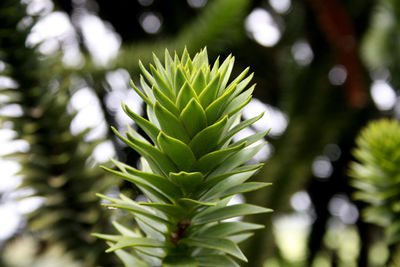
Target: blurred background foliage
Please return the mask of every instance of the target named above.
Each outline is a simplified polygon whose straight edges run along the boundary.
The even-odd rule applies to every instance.
[[[352,151],[358,131],[371,120],[387,117],[400,119],[399,89],[400,85],[400,2],[395,0],[213,0],[164,1],[160,0],[109,1],[81,0],[1,0],[0,5],[0,167],[0,266],[119,266],[111,254],[103,253],[105,245],[90,236],[90,232],[108,232],[111,213],[102,208],[94,192],[116,195],[120,190],[132,197],[141,197],[140,192],[126,184],[121,184],[98,169],[98,163],[107,164],[109,156],[136,165],[139,157],[111,135],[108,126],[113,125],[123,131],[129,121],[119,107],[122,100],[138,113],[143,112],[141,101],[129,87],[129,79],[139,80],[138,60],[149,63],[153,52],[162,57],[165,48],[180,53],[185,45],[192,54],[206,45],[212,62],[219,55],[223,58],[232,53],[236,59],[233,77],[249,65],[255,74],[256,88],[253,99],[243,112],[244,119],[266,110],[266,115],[250,131],[261,131],[270,128],[269,143],[254,159],[267,164],[253,180],[273,182],[273,187],[235,199],[273,208],[274,214],[254,216],[247,219],[267,226],[242,246],[249,259],[249,266],[328,266],[395,266],[396,250],[386,242],[383,227],[365,222],[359,214],[366,204],[354,200],[349,175],[349,162],[353,161]]]

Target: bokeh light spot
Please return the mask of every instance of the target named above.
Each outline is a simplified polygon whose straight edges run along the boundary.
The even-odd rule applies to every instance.
[[[372,83],[371,90],[371,95],[373,100],[375,104],[378,109],[383,111],[392,109],[396,103],[396,94],[394,90],[386,81],[381,80],[377,80]]]
[[[261,45],[267,47],[271,47],[275,45],[279,41],[281,37],[281,33],[279,29],[277,24],[269,12],[264,9],[260,8],[255,8],[245,20],[245,27],[249,36]]]
[[[345,67],[341,65],[336,65],[329,71],[328,78],[332,85],[340,85],[344,84],[347,78],[347,71]]]
[[[139,19],[141,25],[144,31],[150,34],[155,34],[159,32],[160,32],[162,24],[162,18],[158,13],[150,12],[146,12],[142,14]]]

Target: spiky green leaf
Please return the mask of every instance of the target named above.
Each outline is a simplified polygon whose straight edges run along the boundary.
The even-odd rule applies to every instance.
[[[163,152],[168,155],[168,156],[175,164],[179,170],[189,171],[191,166],[193,165],[196,159],[191,149],[186,144],[179,140],[166,135],[161,131],[157,139],[159,145]]]
[[[182,122],[190,137],[194,136],[203,129],[207,126],[207,120],[204,109],[202,107],[194,97],[186,106],[182,111],[182,112],[179,118]]]
[[[195,225],[205,224],[207,223],[214,222],[245,215],[264,213],[272,212],[272,210],[265,208],[249,204],[238,204],[230,206],[222,207],[210,207],[199,213],[194,216],[192,222]]]
[[[181,240],[180,244],[181,243],[185,244],[189,246],[201,247],[202,248],[207,248],[223,252],[233,256],[243,261],[247,262],[247,259],[235,243],[231,241],[226,239],[216,238],[206,237],[208,238],[197,237],[195,238],[190,238]]]
[[[184,143],[188,143],[189,141],[189,137],[181,122],[180,122],[176,116],[161,105],[156,101],[154,108],[154,111],[163,132],[170,136],[180,140],[184,142]]]
[[[107,252],[111,252],[116,250],[119,249],[127,247],[133,247],[137,246],[142,247],[156,247],[163,248],[167,247],[165,243],[160,241],[147,238],[143,238],[127,237],[123,236],[118,242],[105,251]]]
[[[193,152],[197,158],[199,158],[207,153],[214,150],[218,143],[221,134],[224,130],[224,128],[227,122],[227,116],[216,123],[206,128],[194,136],[194,137],[189,144]]]

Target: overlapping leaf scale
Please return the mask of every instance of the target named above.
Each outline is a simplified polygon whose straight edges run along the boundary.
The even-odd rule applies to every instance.
[[[196,99],[192,99],[182,111],[179,117],[179,118],[187,131],[190,137],[191,138],[192,138],[199,132],[207,126],[207,120],[205,112],[203,108]]]
[[[125,138],[115,131],[118,137],[138,152],[144,158],[141,171],[120,162],[114,161],[119,171],[105,168],[109,172],[135,184],[140,188],[150,201],[138,203],[122,196],[120,200],[102,196],[113,203],[104,205],[109,207],[122,209],[133,213],[139,227],[144,234],[142,236],[119,224],[114,224],[122,236],[96,235],[112,242],[109,251],[116,251],[124,262],[134,262],[140,266],[164,265],[169,266],[238,266],[231,256],[243,261],[247,260],[236,244],[252,236],[251,232],[263,226],[241,222],[222,222],[226,219],[246,215],[270,212],[272,210],[248,204],[226,206],[233,195],[260,189],[270,185],[266,183],[246,182],[262,165],[243,165],[259,151],[264,144],[254,144],[263,138],[268,132],[258,133],[232,142],[234,135],[259,120],[263,114],[241,122],[241,109],[250,102],[254,86],[246,89],[254,74],[247,76],[249,69],[246,69],[228,84],[234,63],[234,58],[230,55],[220,65],[218,57],[210,70],[206,48],[191,59],[186,48],[181,58],[175,52],[174,59],[166,50],[164,66],[154,54],[154,66],[150,65],[149,72],[140,61],[139,66],[143,74],[140,78],[140,89],[132,81],[131,85],[147,105],[147,119],[134,113],[130,108],[123,104],[124,111],[149,137],[151,142],[129,127]],[[176,244],[180,247],[187,247],[190,257],[172,256],[180,251],[175,249]],[[128,247],[133,248],[137,254],[131,255],[123,249]],[[166,246],[169,250],[164,254]]]

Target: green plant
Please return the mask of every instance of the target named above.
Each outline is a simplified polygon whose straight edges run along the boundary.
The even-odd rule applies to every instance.
[[[10,154],[6,157],[17,160],[21,167],[19,174],[23,177],[20,189],[33,190],[33,195],[43,198],[43,204],[27,215],[28,228],[34,232],[41,245],[36,252],[44,254],[55,244],[60,246],[81,261],[82,266],[93,266],[99,264],[115,264],[116,256],[104,254],[105,244],[90,235],[94,231],[106,231],[112,227],[109,218],[101,208],[99,199],[92,192],[105,192],[116,180],[93,166],[92,156],[95,147],[104,140],[86,142],[85,135],[90,129],[74,136],[70,131],[71,123],[76,114],[67,111],[70,99],[71,77],[63,73],[61,62],[53,58],[41,59],[41,55],[33,48],[26,46],[26,39],[33,25],[21,28],[21,21],[27,18],[26,5],[19,1],[5,0],[0,2],[0,60],[6,66],[1,74],[16,81],[16,88],[0,88],[0,107],[17,106],[21,108],[21,114],[12,116],[0,115],[0,122],[12,122],[12,128],[17,134],[16,139],[25,140],[29,145],[27,151]]]
[[[108,171],[136,185],[147,198],[149,202],[136,202],[122,195],[118,198],[98,195],[109,202],[105,206],[121,209],[132,213],[141,231],[129,229],[117,223],[113,223],[121,235],[94,234],[109,241],[111,245],[107,252],[115,251],[127,266],[239,266],[229,255],[244,261],[248,261],[236,244],[251,236],[250,230],[262,228],[264,226],[238,221],[224,222],[225,219],[246,215],[269,212],[272,210],[248,204],[226,205],[234,195],[259,189],[269,185],[268,183],[246,182],[263,164],[243,165],[260,150],[264,143],[250,146],[267,135],[267,131],[250,136],[237,141],[232,141],[233,136],[241,130],[258,120],[262,115],[240,122],[241,109],[249,103],[254,86],[245,90],[252,77],[247,75],[248,68],[228,85],[228,81],[234,64],[234,58],[230,56],[219,66],[219,59],[210,69],[206,48],[198,53],[192,60],[185,48],[181,59],[175,54],[174,60],[166,50],[165,55],[165,68],[154,54],[155,67],[150,64],[150,72],[139,62],[140,68],[148,82],[140,76],[140,83],[144,93],[132,83],[133,87],[147,105],[148,120],[132,112],[127,105],[123,105],[123,109],[138,126],[149,136],[148,140],[130,127],[125,137],[114,131],[118,137],[141,155],[141,171],[125,164],[114,160],[118,171],[102,167]],[[128,253],[124,248],[131,249]]]
[[[385,228],[386,235],[388,242],[393,244],[400,242],[400,188],[399,184],[400,178],[400,126],[399,121],[384,119],[379,121],[369,123],[361,132],[356,141],[357,147],[354,151],[354,156],[360,162],[354,162],[351,164],[350,175],[354,178],[353,185],[358,191],[353,195],[356,199],[361,200],[370,204],[364,209],[363,214],[366,221],[376,224]]]

